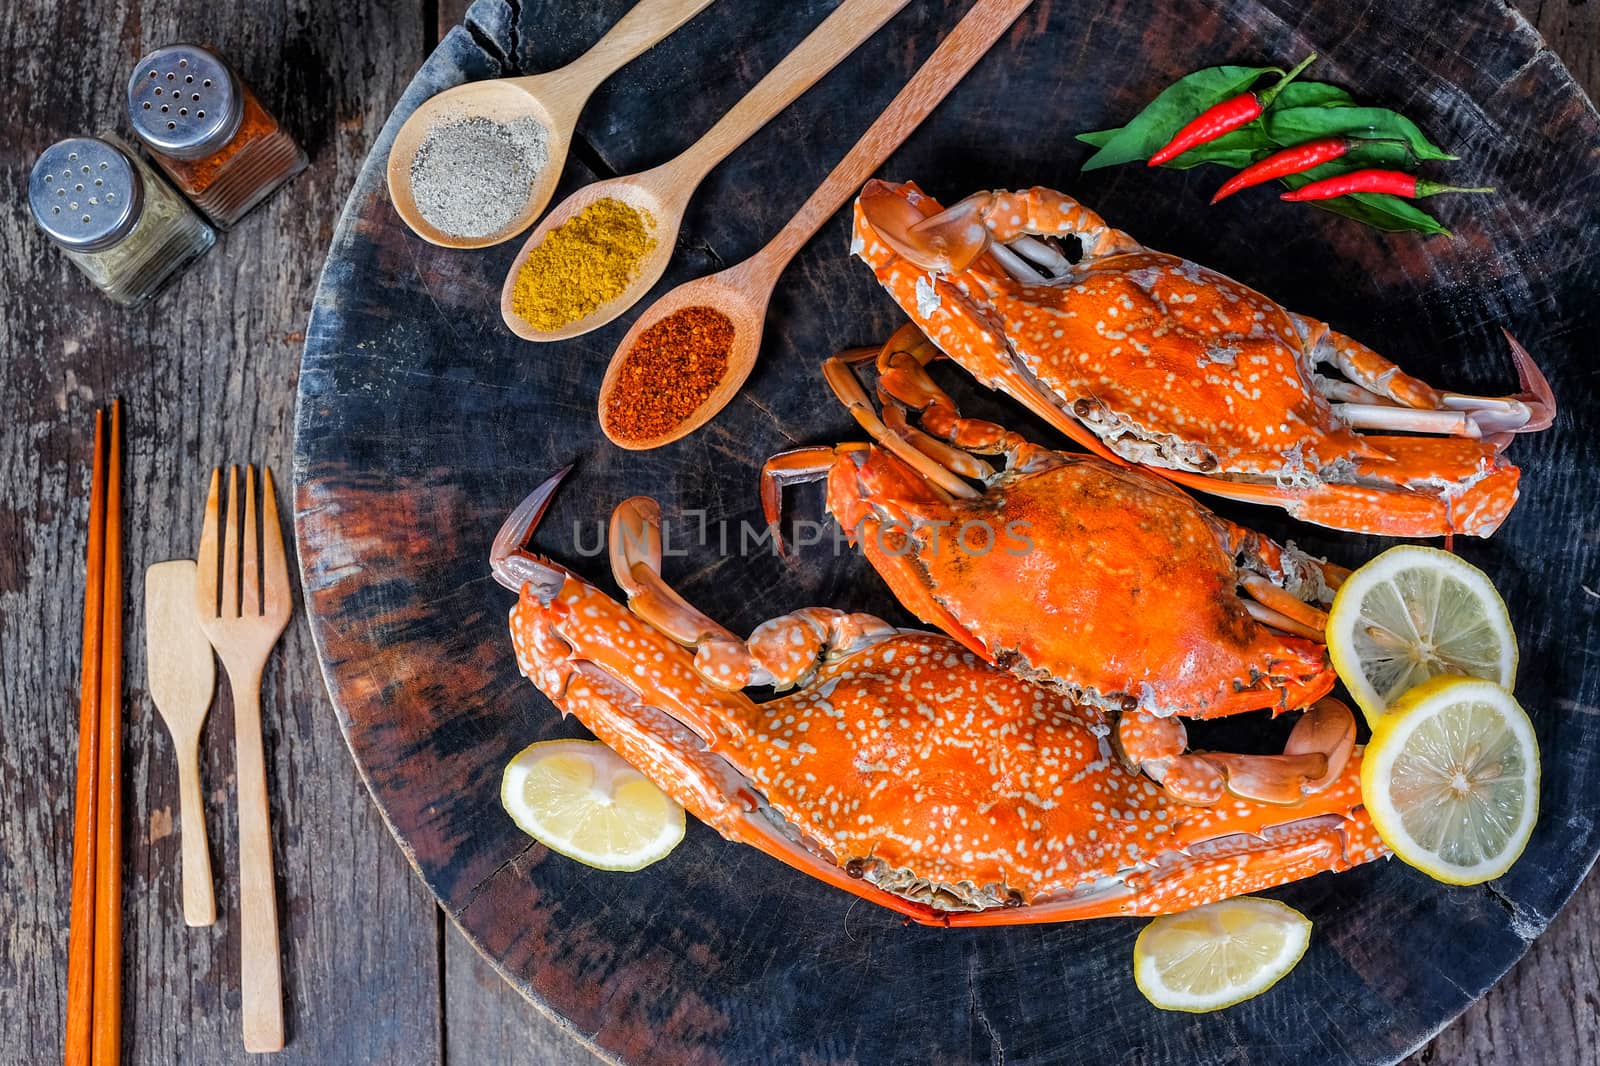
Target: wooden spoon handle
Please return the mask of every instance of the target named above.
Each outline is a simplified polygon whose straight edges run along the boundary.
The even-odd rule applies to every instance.
[[[1032,0],[977,0],[969,10],[790,221],[751,262],[752,274],[769,273],[775,279],[797,252],[931,112],[987,52]]]
[[[285,1043],[277,913],[260,708],[260,664],[238,670],[229,668],[235,713],[236,775],[237,782],[241,960],[240,967],[243,1043],[248,1052],[280,1051]]]
[[[710,4],[713,0],[640,0],[587,52],[565,67],[540,78],[546,78],[552,83],[559,81],[567,84],[552,87],[562,90],[549,97],[552,103],[570,104],[575,116],[594,89],[618,69],[651,47]]]
[[[873,34],[909,0],[845,0],[697,142],[667,166],[678,172],[674,185],[691,189],[719,162],[773,118]]]
[[[199,768],[198,736],[187,742],[177,753],[180,792],[179,809],[182,861],[181,874],[184,915],[187,926],[210,926],[215,920],[215,905],[212,874]]]

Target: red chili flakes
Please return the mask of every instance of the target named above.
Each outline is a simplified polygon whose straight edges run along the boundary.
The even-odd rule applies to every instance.
[[[625,356],[602,417],[611,436],[632,441],[647,441],[668,433],[695,412],[711,394],[726,372],[734,334],[734,325],[726,315],[712,308],[698,306],[682,308],[646,329]]]

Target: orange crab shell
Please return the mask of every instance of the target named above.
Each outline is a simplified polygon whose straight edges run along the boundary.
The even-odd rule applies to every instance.
[[[1265,474],[1282,472],[1287,452],[1298,452],[1312,469],[1340,458],[1378,455],[1357,434],[1337,425],[1326,400],[1306,386],[1296,354],[1305,342],[1291,316],[1276,302],[1220,273],[1165,253],[1148,250],[1118,254],[1082,271],[1071,285],[1029,285],[1016,281],[989,258],[955,275],[919,272],[875,236],[858,203],[855,218],[858,252],[902,306],[922,309],[918,322],[933,341],[969,366],[985,361],[984,346],[1007,344],[1037,380],[1060,397],[1094,397],[1098,405],[1140,424],[1201,440],[1223,460],[1223,469]],[[941,206],[908,182],[903,195],[927,215]],[[1018,218],[1043,213],[1036,205],[1017,204]],[[1037,200],[1043,189],[1001,196]],[[1014,210],[998,203],[997,213]]]
[[[804,688],[759,706],[703,682],[687,652],[582,580],[570,577],[548,605],[526,588],[510,616],[519,666],[546,694],[714,829],[921,922],[991,924],[1172,911],[1376,858],[1383,852],[1359,803],[1359,755],[1333,787],[1292,810],[1238,799],[1208,809],[1175,804],[1150,780],[1124,769],[1064,698],[995,669],[941,635],[903,632],[859,653],[823,662]],[[756,792],[806,840],[832,857],[831,865],[804,862],[783,834],[751,833],[748,812],[760,802]],[[679,716],[716,732],[708,746],[675,719]],[[952,911],[976,898],[992,909]],[[1198,871],[1184,857],[1191,849],[1202,855]]]
[[[904,258],[875,231],[862,210],[867,191],[890,190],[927,218],[942,208],[913,183],[871,182],[855,206],[852,247],[896,301],[937,345],[985,386],[1009,393],[1096,454],[1140,463],[1189,488],[1279,505],[1299,519],[1331,527],[1396,536],[1435,536],[1452,531],[1488,537],[1516,504],[1519,472],[1490,441],[1382,436],[1352,431],[1313,385],[1308,353],[1324,343],[1354,344],[1321,322],[1289,312],[1270,298],[1214,270],[1143,246],[1119,230],[1101,234],[1097,258],[1080,263],[1066,283],[1035,285],[1016,281],[987,254],[959,272],[923,271]],[[990,213],[1009,231],[1075,230],[1085,209],[1060,193],[1038,188],[1020,192],[995,192]],[[1221,482],[1213,473],[1241,475],[1251,484]],[[1323,476],[1342,467],[1361,483]]]
[[[1214,717],[1267,706],[1277,711],[1306,706],[1330,691],[1336,679],[1323,646],[1297,637],[1276,635],[1249,616],[1236,592],[1236,572],[1222,527],[1192,499],[1154,478],[1089,457],[1056,453],[1061,464],[1038,472],[1003,474],[980,499],[944,501],[902,460],[877,447],[839,451],[828,477],[828,507],[843,527],[859,532],[861,548],[901,601],[920,618],[947,631],[990,660],[1031,679],[1061,685],[1098,703],[1137,707],[1160,716]]]

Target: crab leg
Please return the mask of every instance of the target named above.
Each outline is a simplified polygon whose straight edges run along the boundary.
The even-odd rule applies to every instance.
[[[789,486],[823,480],[839,454],[850,451],[865,451],[871,447],[865,441],[831,446],[812,446],[793,449],[773,455],[764,465],[760,478],[760,497],[767,522],[770,526],[776,526],[781,516],[782,491]]]
[[[1331,410],[1344,422],[1351,427],[1465,437],[1471,439],[1480,439],[1483,433],[1477,422],[1469,415],[1463,412],[1412,408],[1378,404],[1350,403],[1334,403]]]
[[[521,595],[525,587],[531,587],[538,597],[548,603],[562,587],[569,575],[565,570],[525,550],[526,543],[545,512],[560,482],[571,469],[569,465],[548,478],[519,503],[497,533],[491,547],[490,561],[492,574],[497,583]]]
[[[853,654],[898,633],[897,629],[875,616],[863,613],[849,613],[830,608],[805,608],[764,622],[753,631],[747,643],[751,654],[772,678],[772,684],[780,690],[804,683],[819,664],[828,660]]]
[[[1039,285],[1048,283],[1049,278],[1035,269],[1025,258],[1014,251],[1009,246],[999,243],[990,243],[988,250],[1005,272],[1016,281],[1029,285]]]
[[[903,439],[945,468],[964,477],[980,480],[993,476],[995,471],[990,465],[967,452],[954,447],[909,424],[904,410],[898,405],[883,401],[881,415],[884,423],[893,434]],[[835,388],[836,395],[849,406],[859,397],[864,402],[865,396],[852,381],[843,379],[844,368],[850,368],[849,377],[854,378],[853,368],[862,363],[876,360],[882,377],[886,359],[899,354],[898,345],[902,338],[914,338],[911,349],[903,354],[915,360],[924,352],[934,359],[941,355],[915,327],[902,326],[881,349],[855,350],[837,355],[831,362],[840,365],[831,370],[824,368],[825,377],[831,374],[841,376],[839,386],[848,390],[849,400]],[[884,386],[880,379],[879,400],[884,401]],[[834,379],[829,376],[830,386]]]
[[[1350,382],[1326,377],[1319,374],[1313,374],[1313,383],[1320,394],[1329,400],[1348,403],[1382,405],[1386,399]]]
[[[614,511],[609,528],[610,556],[614,578],[628,597],[629,609],[656,629],[695,651],[695,666],[706,679],[721,688],[734,692],[753,683],[768,683],[741,640],[688,603],[660,577],[661,547],[658,504],[653,498],[638,496],[623,501]]]
[[[861,426],[879,443],[918,472],[936,489],[950,497],[977,499],[981,493],[945,467],[890,430],[879,417],[863,388],[848,364],[836,359],[830,359],[823,365],[824,375],[831,388]]]
[[[546,480],[515,509],[497,534],[491,552],[491,568],[497,582],[520,593],[519,607],[513,610],[513,633],[525,673],[547,694],[564,692],[573,658],[582,658],[616,677],[642,676],[634,667],[642,667],[640,645],[666,641],[670,637],[640,624],[620,605],[551,560],[527,550],[527,545],[557,486],[570,467]],[[684,699],[678,720],[695,733],[708,748],[718,747],[726,736],[742,736],[754,704],[744,703]],[[589,646],[587,656],[578,656],[571,647],[567,631],[581,619],[596,619],[590,627],[598,635]],[[548,624],[517,625],[517,613],[534,614],[536,605]],[[682,675],[662,666],[663,676],[681,682]],[[693,688],[708,687],[697,674]],[[551,668],[537,666],[547,661],[559,664]]]
[[[1323,641],[1327,618],[1327,613],[1306,603],[1267,579],[1253,573],[1245,573],[1240,578],[1240,584],[1258,604],[1295,625],[1289,631],[1313,640]]]
[[[1513,397],[1495,398],[1453,393],[1443,394],[1444,405],[1450,409],[1471,411],[1480,428],[1491,434],[1532,432],[1543,430],[1553,424],[1557,411],[1556,400],[1547,380],[1529,354],[1508,331],[1501,329],[1509,344],[1523,391]],[[1526,420],[1510,424],[1520,416],[1526,408]]]
[[[1408,374],[1391,361],[1361,343],[1302,316],[1293,316],[1303,332],[1326,331],[1315,353],[1325,356],[1360,388],[1413,410],[1405,413],[1387,409],[1384,405],[1359,402],[1335,407],[1336,414],[1355,427],[1463,436],[1475,439],[1495,434],[1529,432],[1548,428],[1555,415],[1555,400],[1547,381],[1524,348],[1506,331],[1523,391],[1515,396],[1489,397],[1443,392]]]
[[[1407,407],[1422,409],[1438,409],[1442,403],[1442,394],[1425,382],[1406,373],[1394,363],[1360,342],[1330,329],[1323,323],[1291,313],[1291,317],[1303,334],[1313,337],[1322,332],[1321,342],[1312,346],[1313,356],[1329,360],[1355,384],[1373,393],[1390,399]]]
[[[951,452],[963,462],[988,467],[965,449],[1004,457],[1009,468],[1027,468],[1040,462],[1050,462],[1048,451],[993,423],[961,417],[953,400],[933,380],[926,370],[926,364],[944,356],[913,324],[902,327],[889,339],[877,361],[879,395],[885,402],[885,419],[900,405],[917,411],[921,422],[931,433],[955,446],[941,445],[946,452]],[[852,373],[849,382],[840,382],[842,386],[860,388]],[[931,457],[940,459],[941,452],[929,450]]]
[[[1009,242],[1008,247],[1030,261],[1045,268],[1047,272],[1053,276],[1059,276],[1071,268],[1072,264],[1067,257],[1045,242],[1030,236],[1019,236]]]
[[[1288,615],[1283,614],[1255,600],[1244,600],[1243,604],[1246,611],[1254,620],[1263,625],[1289,634],[1312,640],[1322,640],[1322,635],[1320,631],[1304,625]]]
[[[882,410],[883,421],[890,430],[941,465],[964,477],[983,480],[993,477],[996,472],[992,466],[968,452],[952,446],[911,425],[907,420],[905,410],[898,405],[888,404]]]
[[[786,689],[803,680],[822,661],[830,657],[854,653],[899,631],[872,615],[848,613],[829,608],[807,608],[765,622],[753,632],[748,642],[742,641],[687,602],[661,576],[660,505],[651,497],[637,496],[623,501],[614,511],[610,528],[611,559],[615,578],[628,595],[628,608],[667,636],[695,650],[694,668],[712,685],[729,692],[754,684]]]

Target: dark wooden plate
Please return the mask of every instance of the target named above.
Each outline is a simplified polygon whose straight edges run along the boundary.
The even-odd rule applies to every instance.
[[[1475,888],[1448,888],[1392,861],[1276,891],[1317,923],[1310,954],[1272,993],[1214,1016],[1159,1013],[1139,996],[1129,974],[1136,920],[968,932],[914,927],[694,825],[670,859],[634,876],[597,873],[532,845],[501,812],[496,795],[503,763],[529,741],[576,734],[517,673],[505,629],[510,597],[488,579],[487,544],[507,511],[537,480],[569,461],[578,465],[541,533],[541,547],[603,584],[604,561],[582,554],[619,498],[651,492],[669,514],[701,507],[711,522],[759,521],[754,474],[769,452],[859,436],[816,372],[831,351],[886,338],[901,316],[847,249],[846,219],[837,217],[787,271],[772,308],[762,361],[743,395],[708,428],[663,450],[633,455],[606,444],[592,408],[607,357],[631,319],[557,347],[519,343],[501,326],[495,304],[514,245],[476,253],[436,250],[406,232],[384,195],[383,159],[397,125],[429,94],[465,79],[550,69],[580,54],[629,3],[480,2],[421,70],[374,148],[337,229],[309,329],[300,387],[295,510],[307,603],[334,702],[356,761],[406,853],[451,916],[512,983],[602,1053],[624,1062],[1005,1063],[1393,1062],[1428,1038],[1508,970],[1569,896],[1600,848],[1591,795],[1600,784],[1600,670],[1594,666],[1600,535],[1595,343],[1600,122],[1593,107],[1526,21],[1497,3],[1180,0],[1078,4],[1041,0],[883,170],[950,200],[980,188],[1046,185],[1069,191],[1150,245],[1207,263],[1373,344],[1434,382],[1466,391],[1509,391],[1516,382],[1498,327],[1507,326],[1540,358],[1564,407],[1557,426],[1512,448],[1525,473],[1523,502],[1497,536],[1457,547],[1493,575],[1511,606],[1524,651],[1518,693],[1537,723],[1544,759],[1541,823],[1524,857],[1503,880]],[[1219,171],[1151,172],[1138,165],[1083,175],[1076,132],[1121,124],[1160,88],[1190,69],[1227,61],[1284,63],[1313,49],[1324,55],[1313,74],[1404,112],[1465,158],[1448,176],[1499,196],[1434,202],[1456,239],[1383,235],[1261,193],[1205,208]],[[713,174],[695,200],[667,286],[752,253],[794,210],[967,5],[920,0]],[[563,193],[602,171],[641,170],[683,149],[833,5],[822,0],[718,3],[605,86],[587,109]],[[762,554],[723,558],[714,543],[668,561],[668,578],[736,631],[803,604],[833,604],[908,620],[858,557],[812,552],[796,567]],[[1221,509],[1345,564],[1371,557],[1385,543],[1293,525],[1275,511]],[[942,375],[972,413],[1055,438],[950,370]],[[821,500],[801,494],[796,503],[814,518]]]

